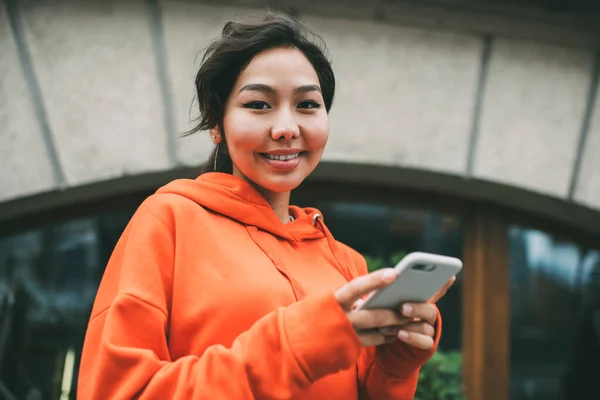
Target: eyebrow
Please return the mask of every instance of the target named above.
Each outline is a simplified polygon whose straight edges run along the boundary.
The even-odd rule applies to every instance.
[[[264,84],[247,84],[240,89],[238,93],[240,93],[243,91],[256,91],[274,94],[276,93],[276,90],[272,87],[268,85]],[[320,93],[322,92],[318,85],[311,84],[309,85],[304,85],[297,87],[294,91],[295,94],[302,93],[307,93],[312,91],[316,91]]]
[[[316,85],[312,84],[310,85],[304,85],[297,87],[294,91],[294,93],[298,94],[299,93],[305,93],[313,91],[316,91],[320,93],[322,92],[320,87]]]

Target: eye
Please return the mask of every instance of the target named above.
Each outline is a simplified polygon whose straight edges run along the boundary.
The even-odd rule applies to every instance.
[[[300,102],[297,107],[299,108],[308,109],[317,109],[321,107],[321,104],[313,100],[306,100],[301,102]]]
[[[270,109],[271,107],[269,104],[263,101],[253,101],[244,104],[242,105],[246,108],[257,110],[261,110]]]

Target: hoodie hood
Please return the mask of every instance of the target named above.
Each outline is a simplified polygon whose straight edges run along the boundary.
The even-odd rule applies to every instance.
[[[295,206],[289,206],[289,214],[294,217],[294,221],[284,224],[279,219],[271,207],[261,194],[251,185],[241,178],[225,173],[210,172],[201,175],[195,179],[178,179],[160,188],[156,193],[169,193],[183,196],[195,202],[205,208],[233,219],[247,226],[252,226],[288,240],[298,241],[323,238],[326,233],[322,221],[322,217],[319,211],[313,208],[302,208]]]

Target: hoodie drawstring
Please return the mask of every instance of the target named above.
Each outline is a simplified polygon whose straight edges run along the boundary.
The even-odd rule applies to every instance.
[[[305,297],[305,292],[301,285],[290,273],[282,259],[276,255],[278,252],[271,250],[266,242],[258,233],[258,228],[251,226],[245,226],[250,236],[258,247],[270,258],[274,265],[280,273],[286,277],[290,283],[296,301],[297,301]],[[273,236],[269,235],[272,240],[277,240]]]
[[[250,226],[246,226],[247,231],[254,242],[265,254],[269,258],[280,273],[286,277],[290,284],[296,301],[305,297],[305,292],[300,283],[291,275],[282,258],[278,256],[276,251],[272,251],[272,248],[267,240],[278,240],[269,234],[268,239],[264,235],[260,235],[258,227]],[[329,248],[337,264],[338,270],[348,283],[355,277],[350,268],[351,263],[344,251],[340,247],[329,230],[324,223],[321,214],[315,214],[313,217],[314,226],[323,232]]]
[[[324,234],[331,252],[338,265],[339,270],[346,280],[349,283],[354,277],[351,270],[349,266],[351,264],[344,251],[343,252],[338,243],[324,223],[323,219],[321,215],[317,213],[313,217],[313,221],[314,225],[320,229]]]

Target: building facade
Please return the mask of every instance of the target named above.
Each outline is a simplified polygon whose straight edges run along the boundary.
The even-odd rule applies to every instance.
[[[600,263],[600,18],[592,2],[472,2],[338,1],[279,2],[325,39],[338,83],[331,113],[331,136],[321,165],[293,197],[295,202],[320,208],[335,236],[367,255],[387,263],[399,252],[424,250],[462,257],[466,265],[460,279],[440,305],[446,320],[442,350],[462,352],[464,390],[470,399],[551,398],[588,385],[585,366],[600,362],[600,354],[578,349],[583,339],[600,342],[600,328],[585,322],[600,309],[595,298]],[[5,0],[0,9],[0,282],[2,333],[0,337],[0,392],[14,398],[74,398],[78,357],[93,297],[110,251],[137,205],[162,184],[175,177],[195,177],[212,147],[206,131],[181,138],[196,117],[193,82],[202,49],[219,33],[225,21],[261,13],[262,1],[143,1]]]

